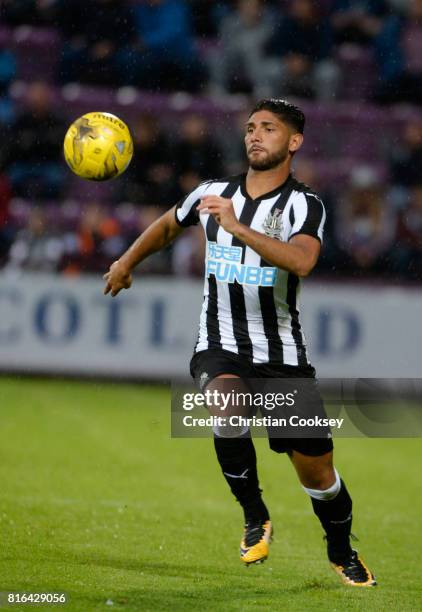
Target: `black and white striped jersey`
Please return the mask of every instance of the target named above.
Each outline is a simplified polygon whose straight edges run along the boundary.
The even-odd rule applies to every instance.
[[[221,348],[244,356],[256,363],[273,363],[298,366],[307,365],[306,343],[299,321],[299,304],[300,280],[296,275],[275,267],[262,259],[256,252],[220,227],[211,214],[199,214],[196,208],[202,195],[217,195],[232,199],[235,213],[240,222],[259,232],[278,240],[287,241],[297,234],[308,234],[322,241],[325,218],[325,211],[321,199],[305,185],[300,183],[291,176],[278,188],[254,200],[246,193],[246,174],[219,180],[207,181],[201,184],[176,206],[176,221],[184,227],[201,223],[206,235],[206,249],[204,297],[195,352],[211,348]]]

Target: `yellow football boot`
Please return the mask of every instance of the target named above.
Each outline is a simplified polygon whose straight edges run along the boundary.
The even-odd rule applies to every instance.
[[[372,587],[377,584],[375,577],[359,556],[356,550],[352,550],[351,554],[345,559],[340,562],[335,563],[330,560],[330,563],[335,572],[340,576],[344,584],[351,586],[362,587]]]
[[[267,559],[269,552],[269,544],[272,539],[272,534],[273,532],[271,520],[267,520],[263,522],[253,522],[251,521],[246,524],[244,534],[240,546],[240,556],[241,560],[245,565],[262,563]]]

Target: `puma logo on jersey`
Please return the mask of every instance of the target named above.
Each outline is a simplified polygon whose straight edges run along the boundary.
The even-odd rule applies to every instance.
[[[223,472],[225,475],[231,478],[242,479],[247,479],[247,473],[249,470],[249,468],[247,468],[239,475],[234,475],[229,473]]]

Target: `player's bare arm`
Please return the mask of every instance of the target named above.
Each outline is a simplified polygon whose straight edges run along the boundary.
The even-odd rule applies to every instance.
[[[132,281],[132,271],[138,264],[152,254],[160,250],[166,246],[171,242],[185,229],[176,223],[175,216],[175,206],[174,206],[148,227],[119,259],[111,265],[109,270],[103,277],[106,282],[104,290],[104,295],[110,292],[113,297],[117,295],[121,290],[130,288]]]
[[[316,265],[320,252],[321,245],[317,239],[303,234],[296,235],[287,243],[271,238],[252,229],[239,222],[235,214],[232,200],[218,196],[204,196],[197,208],[200,212],[209,213],[213,215],[218,223],[228,232],[251,248],[270,264],[293,273],[301,277],[307,276]]]

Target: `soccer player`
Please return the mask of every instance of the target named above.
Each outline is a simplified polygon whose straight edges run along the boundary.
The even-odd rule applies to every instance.
[[[249,166],[246,174],[234,177],[205,181],[143,232],[133,244],[104,276],[106,283],[104,292],[116,296],[120,290],[131,286],[133,270],[138,263],[170,243],[188,226],[201,223],[207,238],[204,300],[200,320],[198,338],[191,363],[191,375],[206,388],[222,378],[291,378],[314,379],[315,371],[308,360],[304,336],[300,325],[297,299],[301,279],[312,271],[319,258],[326,212],[320,198],[307,186],[298,182],[291,174],[292,158],[302,145],[305,117],[299,108],[282,99],[268,99],[258,102],[251,112],[246,125],[245,143]],[[360,587],[376,585],[374,576],[350,544],[352,516],[352,500],[333,463],[333,444],[330,434],[317,438],[269,438],[270,448],[278,453],[287,453],[326,533],[328,559],[346,584]],[[249,432],[237,437],[225,437],[217,431],[214,436],[216,454],[226,480],[244,512],[245,528],[240,549],[242,562],[246,564],[260,562],[267,558],[272,531],[271,520],[259,486],[255,449]]]

